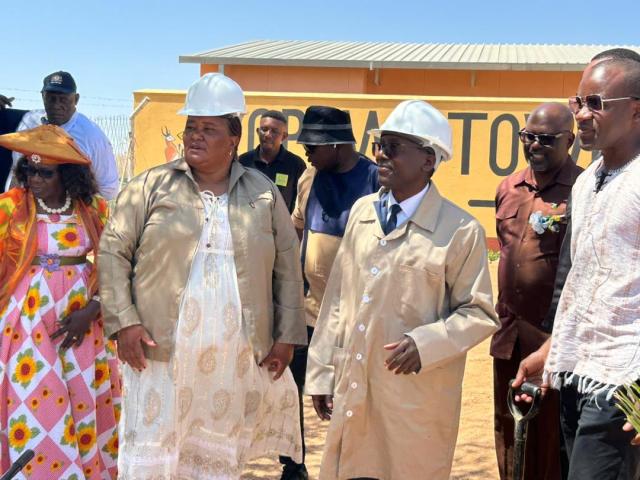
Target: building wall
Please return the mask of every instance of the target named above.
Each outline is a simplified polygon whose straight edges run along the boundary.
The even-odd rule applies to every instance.
[[[453,129],[453,159],[439,167],[434,177],[434,181],[441,193],[479,219],[490,238],[496,237],[493,204],[496,187],[504,177],[526,166],[517,133],[525,124],[525,117],[537,104],[550,99],[534,98],[455,97],[433,96],[426,99],[447,116]],[[399,102],[411,97],[404,96],[318,93],[264,93],[246,92],[247,114],[243,119],[243,136],[239,149],[241,153],[257,146],[256,130],[261,113],[269,109],[281,110],[289,119],[289,149],[304,158],[304,151],[296,141],[304,111],[309,105],[326,104],[348,110],[351,115],[358,151],[369,155],[372,140],[367,131],[380,125]],[[169,161],[179,155],[182,144],[177,134],[184,129],[185,118],[175,114],[183,106],[185,91],[136,91],[134,95],[136,107],[146,96],[150,100],[134,117],[135,159],[135,172],[139,173],[149,168]],[[581,151],[576,144],[572,153],[583,167],[591,162],[591,153]]]
[[[549,98],[566,98],[575,94],[582,72],[542,71],[492,71],[381,69],[377,72],[367,69],[345,68],[327,68],[225,65],[225,74],[236,80],[246,91],[287,92],[360,93],[367,94],[445,96]],[[203,65],[201,67],[201,74],[218,71],[218,65]]]

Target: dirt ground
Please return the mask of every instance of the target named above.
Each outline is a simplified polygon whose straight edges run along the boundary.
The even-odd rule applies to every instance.
[[[489,341],[488,339],[470,351],[468,355],[463,390],[460,426],[451,476],[450,480],[494,480],[498,478],[493,439],[492,367],[491,357],[489,355]],[[326,429],[326,423],[321,422],[316,415],[310,403],[306,398],[305,411],[305,421],[307,449],[306,465],[311,479],[317,479]],[[277,459],[263,458],[250,464],[242,479],[247,480],[279,480],[281,469]],[[490,266],[495,299],[497,296],[497,262],[493,262]]]

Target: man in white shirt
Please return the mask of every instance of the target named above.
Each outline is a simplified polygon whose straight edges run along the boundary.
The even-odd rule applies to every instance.
[[[625,414],[618,408],[614,393],[640,380],[640,256],[638,250],[640,235],[640,203],[637,186],[640,182],[640,63],[632,56],[619,56],[597,57],[584,70],[576,95],[568,100],[577,124],[581,148],[588,151],[599,150],[602,154],[578,178],[572,189],[570,256],[570,267],[556,308],[552,338],[521,362],[514,387],[519,387],[523,380],[542,382],[543,391],[551,387],[560,391],[560,421],[569,459],[568,480],[635,480],[640,478],[640,449],[629,442],[640,443],[640,434],[625,422]]]
[[[68,72],[58,71],[44,77],[42,92],[44,110],[32,110],[25,114],[17,129],[19,131],[30,129],[45,124],[51,124],[60,126],[72,136],[76,142],[92,161],[91,167],[95,177],[101,195],[108,199],[114,198],[118,190],[119,178],[113,150],[110,142],[100,127],[84,115],[75,110],[79,99],[74,79]],[[22,154],[13,153],[13,160],[14,166]],[[10,186],[12,175],[7,180],[6,189]]]

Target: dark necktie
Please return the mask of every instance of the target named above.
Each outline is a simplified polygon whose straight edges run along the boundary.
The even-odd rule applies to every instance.
[[[610,176],[610,173],[605,170],[601,170],[597,175],[596,185],[595,188],[594,192],[597,193],[602,190],[608,176]]]
[[[388,218],[384,226],[383,230],[385,235],[387,235],[395,229],[397,225],[397,218],[398,214],[403,210],[398,203],[391,205],[390,209],[390,213]]]

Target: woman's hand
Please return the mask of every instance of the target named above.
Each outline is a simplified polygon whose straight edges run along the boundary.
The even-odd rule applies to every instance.
[[[139,371],[145,369],[147,365],[142,345],[143,343],[151,347],[158,346],[151,338],[144,327],[141,325],[133,325],[119,331],[117,335],[117,350],[119,359],[133,368]]]
[[[60,349],[65,350],[73,346],[79,347],[82,343],[85,335],[90,328],[92,323],[98,316],[100,312],[100,303],[92,299],[86,306],[73,312],[65,318],[60,319],[57,323],[60,327],[51,335],[51,339],[55,339],[65,334],[67,334],[60,346]]]
[[[294,345],[290,344],[276,342],[273,345],[268,355],[260,362],[260,366],[266,365],[268,367],[268,371],[275,372],[273,379],[278,380],[282,375],[284,371],[293,359],[294,349]]]

